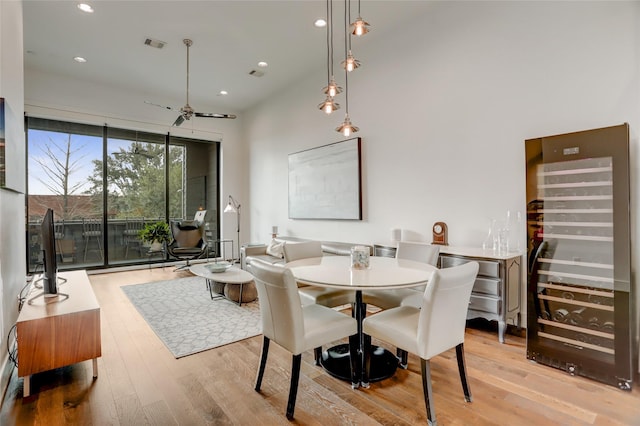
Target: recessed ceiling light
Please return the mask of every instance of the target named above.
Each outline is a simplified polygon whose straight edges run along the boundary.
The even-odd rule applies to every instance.
[[[260,67],[265,68],[268,66],[268,63],[263,61],[259,61],[257,65]]]
[[[94,11],[94,10],[91,5],[84,3],[80,3],[76,6],[82,11],[88,13],[93,13]]]
[[[326,26],[327,25],[327,21],[323,18],[319,18],[314,22],[314,26],[318,28],[322,28]]]
[[[73,58],[76,62],[80,63],[84,63],[88,61],[84,58],[79,56]]]
[[[221,90],[219,93],[219,95],[220,95],[224,96],[228,94],[229,93],[225,90]]]

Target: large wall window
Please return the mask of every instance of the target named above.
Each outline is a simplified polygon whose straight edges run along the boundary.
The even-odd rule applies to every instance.
[[[138,232],[146,223],[192,218],[196,210],[207,210],[206,220],[207,234],[213,243],[219,236],[218,197],[218,172],[219,144],[214,142],[172,137],[167,135],[33,118],[28,118],[27,205],[28,212],[27,255],[29,272],[38,272],[41,267],[41,257],[39,225],[47,208],[53,208],[56,225],[56,248],[59,269],[94,268],[165,260],[154,256],[149,256],[149,247],[139,239]]]

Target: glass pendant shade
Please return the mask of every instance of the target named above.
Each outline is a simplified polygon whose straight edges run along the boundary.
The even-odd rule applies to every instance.
[[[369,32],[369,30],[370,24],[365,21],[359,16],[354,23],[351,24],[352,30],[352,34],[358,36],[364,35],[365,34]]]
[[[327,96],[326,100],[320,104],[318,106],[319,109],[324,111],[327,114],[329,114],[336,110],[340,109],[340,105],[333,101],[335,100],[329,96]]]
[[[328,96],[334,98],[337,94],[342,93],[342,88],[338,86],[333,77],[332,77],[328,85],[329,86],[327,86],[323,88],[323,92]]]
[[[350,50],[347,56],[347,58],[343,61],[341,63],[344,69],[350,72],[354,70],[359,67],[360,67],[360,61],[354,58]]]
[[[349,137],[351,134],[359,131],[359,128],[353,125],[351,122],[348,114],[346,114],[344,122],[338,127],[337,126],[336,131],[342,133],[345,137]]]

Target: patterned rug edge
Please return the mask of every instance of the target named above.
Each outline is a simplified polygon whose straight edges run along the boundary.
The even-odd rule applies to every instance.
[[[169,280],[125,285],[120,287],[129,301],[169,352],[177,359],[196,354],[245,340],[262,334],[259,306],[258,302],[243,303],[241,307],[227,299],[210,300],[208,291],[204,290],[204,280],[199,277],[186,277]],[[226,317],[225,313],[234,314],[231,323],[248,323],[248,331],[243,330],[237,335],[226,341],[228,335],[235,330],[225,333],[225,339],[200,346],[182,350],[168,336],[180,334],[180,340],[193,333],[180,333],[181,329],[187,329],[196,324],[196,332],[206,332],[207,325],[216,324],[216,331],[225,331],[220,326]],[[158,320],[161,324],[165,322],[176,323],[168,331],[166,327],[158,327]],[[158,310],[158,306],[167,310],[160,315],[154,315]],[[192,336],[192,341],[199,342],[203,340],[201,336]],[[198,315],[201,319],[204,314],[206,321],[203,328],[203,322],[197,320]],[[180,294],[184,301],[177,299],[175,294]],[[195,311],[196,320],[192,317]],[[166,321],[163,316],[170,319]]]

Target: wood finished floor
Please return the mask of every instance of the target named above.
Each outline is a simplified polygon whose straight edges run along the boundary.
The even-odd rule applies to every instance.
[[[90,361],[36,375],[32,378],[32,396],[22,399],[22,381],[14,370],[0,413],[0,425],[273,425],[294,423],[308,425],[413,425],[426,423],[419,363],[414,355],[409,356],[409,370],[401,370],[392,378],[372,385],[368,390],[352,390],[349,384],[332,378],[314,365],[312,352],[303,353],[303,363],[294,422],[289,422],[284,415],[289,384],[290,354],[272,344],[261,394],[253,390],[261,343],[261,336],[176,360],[136,311],[119,287],[123,285],[189,276],[188,272],[174,273],[168,268],[92,275],[90,279],[101,307],[102,357],[98,360],[99,378],[92,380]],[[525,338],[508,334],[505,344],[499,344],[495,330],[467,327],[465,345],[467,366],[474,403],[465,403],[460,385],[454,350],[432,360],[433,385],[437,418],[440,425],[640,425],[640,392],[637,385],[631,393],[579,377],[572,377],[561,371],[527,361],[525,355]],[[208,296],[203,282],[203,298]]]

